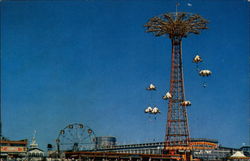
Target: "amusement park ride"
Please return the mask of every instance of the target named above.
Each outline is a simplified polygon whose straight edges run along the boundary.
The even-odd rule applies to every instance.
[[[95,147],[94,141],[95,137],[94,131],[86,125],[81,124],[77,123],[73,123],[75,124],[70,124],[61,130],[60,131],[58,136],[56,140],[58,154],[60,151],[64,151],[71,150],[74,152],[79,151],[94,149]]]
[[[168,35],[172,42],[171,63],[170,86],[169,92],[166,93],[163,97],[164,100],[168,100],[168,108],[166,128],[166,132],[163,151],[161,155],[156,157],[161,157],[161,159],[172,160],[182,160],[187,161],[194,160],[192,157],[192,151],[195,149],[204,149],[204,144],[206,148],[212,149],[216,148],[216,144],[204,142],[191,142],[190,137],[188,124],[187,107],[191,106],[191,102],[185,98],[183,69],[182,58],[182,39],[185,38],[191,34],[200,34],[201,30],[207,29],[207,25],[208,21],[199,15],[190,13],[177,12],[177,9],[175,13],[168,13],[151,18],[145,25],[147,29],[146,32],[150,32],[154,34],[154,36],[159,36]],[[93,130],[81,124],[72,124],[67,126],[62,130],[61,130],[57,139],[57,143],[58,153],[65,147],[70,144],[73,144],[73,148],[72,153],[66,153],[70,155],[82,154],[90,156],[104,155],[104,153],[91,152],[87,150],[89,146],[93,146],[90,142],[82,145],[82,142],[94,136]],[[202,62],[201,56],[196,55],[193,60],[196,65],[197,71],[199,75],[205,77],[211,75],[211,71],[206,69],[201,71],[198,64]],[[157,115],[161,111],[155,106],[149,106],[144,111],[145,113]],[[146,90],[152,93],[152,92],[156,90],[156,85],[150,84]],[[82,140],[74,140],[79,135],[84,135],[87,137]],[[118,153],[106,154],[104,156],[115,155],[120,157]],[[82,151],[81,153],[77,153],[77,151]],[[206,87],[205,83],[202,87]],[[68,136],[73,137],[73,139],[68,137]]]
[[[190,143],[190,137],[188,123],[187,110],[187,106],[191,105],[190,101],[186,100],[185,96],[184,87],[184,82],[182,58],[182,38],[186,38],[190,34],[200,34],[201,30],[207,29],[207,25],[208,21],[197,14],[186,13],[177,11],[174,13],[168,13],[152,18],[146,23],[145,27],[147,28],[146,32],[150,32],[157,36],[168,35],[171,40],[172,44],[171,72],[170,79],[170,91],[162,99],[169,100],[168,105],[168,109],[165,142],[163,153],[172,157],[181,155],[182,160],[192,160],[191,153],[193,147]],[[198,73],[202,76],[207,76],[211,74],[211,71],[207,70],[202,70]],[[198,55],[192,60],[196,63],[200,63],[202,60]]]

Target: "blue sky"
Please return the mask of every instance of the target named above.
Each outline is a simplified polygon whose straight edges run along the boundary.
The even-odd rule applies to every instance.
[[[6,0],[1,2],[1,36],[2,108],[3,134],[11,139],[31,139],[34,130],[37,130],[37,141],[44,150],[48,143],[54,144],[60,129],[71,123],[79,122],[87,125],[92,128],[97,136],[116,136],[119,144],[141,143],[164,140],[166,123],[167,105],[161,98],[169,88],[171,43],[167,36],[163,37],[155,37],[151,34],[145,32],[144,24],[152,17],[165,13],[175,11],[176,0],[77,0],[73,1],[61,0],[33,0],[14,1]],[[249,70],[249,3],[245,0],[180,0],[179,11],[197,13],[209,20],[208,28],[199,35],[191,35],[183,40],[183,60],[186,98],[192,102],[192,106],[188,110],[190,132],[192,138],[205,138],[218,139],[223,146],[239,147],[244,143],[249,144]],[[213,72],[212,76],[206,79],[199,77],[191,60],[198,52],[204,61],[203,66]],[[144,109],[151,104],[156,104],[162,112],[157,118],[144,114]],[[152,95],[144,89],[151,83],[155,84],[159,90]],[[207,88],[202,87],[202,81],[207,81]],[[186,3],[192,3],[191,8]]]

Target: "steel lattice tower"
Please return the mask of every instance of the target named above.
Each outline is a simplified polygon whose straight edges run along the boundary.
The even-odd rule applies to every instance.
[[[183,69],[182,58],[182,38],[187,37],[190,33],[199,34],[202,29],[207,29],[207,23],[209,22],[197,14],[186,13],[180,12],[174,13],[168,13],[152,18],[146,23],[145,27],[147,28],[146,32],[152,32],[156,36],[168,35],[171,40],[172,44],[171,72],[170,79],[170,93],[173,98],[169,99],[168,108],[167,120],[166,131],[164,151],[173,150],[184,150],[189,148],[189,142],[190,138],[189,134],[188,119],[186,108],[191,103],[185,100],[184,83]]]

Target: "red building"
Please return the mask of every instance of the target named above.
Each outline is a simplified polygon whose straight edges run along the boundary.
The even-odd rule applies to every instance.
[[[3,139],[4,140],[0,140],[0,157],[3,158],[22,158],[26,156],[27,150],[27,146],[28,142],[25,138],[25,140],[14,141]]]

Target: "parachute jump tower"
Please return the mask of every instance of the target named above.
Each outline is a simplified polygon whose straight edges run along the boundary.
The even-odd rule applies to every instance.
[[[188,123],[188,119],[187,114],[186,107],[191,105],[190,101],[185,100],[183,68],[182,59],[182,38],[186,38],[190,34],[200,34],[201,30],[207,29],[207,25],[208,21],[197,14],[181,12],[176,12],[174,13],[166,13],[162,15],[151,18],[145,25],[147,29],[146,32],[151,32],[157,37],[159,36],[168,35],[171,40],[172,44],[172,50],[170,84],[170,90],[171,98],[169,98],[168,107],[165,142],[163,153],[168,154],[173,156],[181,153],[181,152],[186,154],[181,158],[184,160],[188,160],[187,152],[191,151],[189,130]]]

